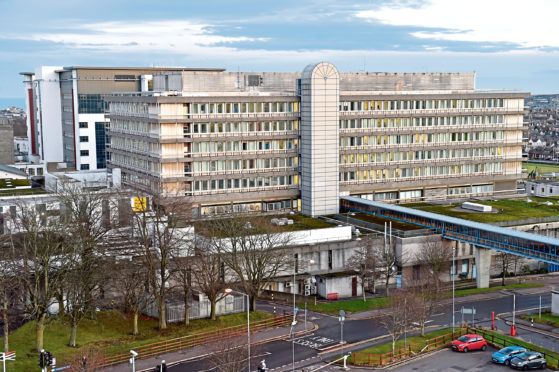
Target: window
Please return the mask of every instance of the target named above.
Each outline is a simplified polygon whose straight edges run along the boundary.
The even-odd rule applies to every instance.
[[[86,122],[79,122],[79,128],[86,129],[84,128],[88,128],[88,123]]]
[[[80,170],[88,170],[90,169],[89,164],[81,164],[80,166]]]
[[[332,269],[333,267],[333,263],[332,250],[328,250],[328,269]]]
[[[88,136],[80,136],[80,141],[81,143],[88,142],[89,140]]]
[[[80,156],[89,156],[89,150],[80,150]]]

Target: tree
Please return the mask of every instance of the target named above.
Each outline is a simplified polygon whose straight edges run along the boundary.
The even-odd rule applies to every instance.
[[[415,263],[419,265],[421,269],[420,272],[422,278],[418,284],[421,285],[426,282],[430,283],[436,287],[436,293],[440,291],[441,278],[442,273],[446,271],[449,268],[452,257],[452,250],[445,247],[442,241],[436,240],[438,241],[430,241],[421,245],[415,256]],[[429,278],[425,278],[426,275]]]
[[[122,297],[125,311],[130,311],[133,315],[132,334],[135,335],[139,334],[138,323],[139,314],[146,309],[150,302],[150,298],[146,286],[148,276],[144,266],[133,262],[128,264],[124,263],[120,264],[117,272],[119,273],[116,283],[116,291],[123,296]]]
[[[21,285],[20,274],[23,270],[21,263],[21,258],[16,253],[16,249],[13,244],[13,234],[7,234],[5,235],[0,235],[0,247],[3,247],[0,251],[0,297],[2,318],[3,336],[3,349],[5,353],[9,351],[9,344],[10,314],[17,305],[21,303]],[[0,223],[4,222],[0,220]]]
[[[35,320],[36,326],[36,350],[43,350],[43,335],[45,326],[48,319],[49,310],[58,287],[63,281],[67,263],[67,253],[69,249],[62,227],[58,218],[49,216],[49,211],[40,211],[32,206],[21,204],[16,207],[14,222],[17,232],[14,238],[15,249],[20,249],[22,273],[21,278],[24,282],[24,287],[27,293],[27,316]]]
[[[236,372],[245,370],[248,366],[247,351],[247,344],[245,336],[231,337],[226,336],[209,345],[211,357],[208,360],[208,370],[215,370],[221,372]],[[256,351],[253,348],[253,353]]]
[[[396,267],[398,260],[396,249],[396,243],[391,234],[387,235],[385,230],[385,233],[383,243],[375,246],[374,245],[375,255],[377,258],[378,267],[380,270],[381,274],[384,279],[385,285],[386,296],[389,296],[389,288],[390,280],[396,273]],[[385,228],[386,231],[386,225]]]
[[[372,280],[373,292],[374,293],[376,289],[376,279],[378,276],[378,259],[375,247],[383,244],[383,242],[370,236],[366,236],[362,241],[363,245],[355,249],[353,254],[346,263],[346,267],[356,272],[361,282],[363,301],[366,301],[366,294],[365,290],[367,281],[370,279]]]
[[[101,287],[105,281],[104,258],[104,241],[110,226],[104,223],[103,204],[111,194],[89,191],[69,183],[62,183],[57,192],[57,197],[62,207],[61,220],[67,233],[67,238],[72,249],[62,292],[66,297],[68,314],[70,321],[70,333],[69,346],[76,346],[77,327],[80,322],[95,306],[97,300],[101,293]]]
[[[391,311],[386,315],[380,319],[380,322],[386,330],[391,339],[392,348],[392,352],[394,354],[396,342],[405,332],[412,320],[412,312],[414,300],[413,297],[413,291],[409,289],[398,289],[388,300]]]
[[[268,218],[260,217],[247,219],[242,217],[234,217],[211,220],[205,232],[210,235],[214,251],[218,252],[226,266],[234,272],[244,291],[250,298],[251,310],[255,311],[256,300],[260,295],[266,284],[280,272],[286,270],[290,264],[287,255],[286,248],[292,239],[292,235],[288,232],[283,232],[276,226],[271,224]]]
[[[181,295],[182,295],[185,309],[184,321],[184,325],[187,326],[190,324],[190,318],[189,314],[190,306],[190,299],[192,295],[193,280],[192,275],[193,271],[192,264],[192,258],[187,256],[185,257],[175,257],[172,262],[172,270],[174,274],[175,281],[180,289]]]
[[[179,198],[161,197],[154,194],[141,194],[135,197],[136,203],[135,210],[129,213],[132,221],[131,238],[138,241],[136,254],[144,265],[147,272],[150,291],[157,305],[159,321],[159,329],[166,329],[166,302],[168,295],[169,283],[172,273],[172,267],[171,262],[174,256],[187,245],[192,233],[190,229],[185,227],[184,223],[190,207]]]
[[[224,290],[226,289],[225,276],[225,266],[218,252],[213,251],[209,242],[201,240],[195,247],[195,254],[193,264],[195,282],[200,290],[207,296],[211,304],[211,311],[210,316],[211,320],[216,320],[216,303],[225,296]]]
[[[502,252],[497,252],[496,256],[495,254],[495,259],[494,264],[497,269],[497,270],[501,272],[502,284],[502,286],[505,286],[506,277],[510,271],[512,263],[513,263],[513,255],[511,254],[506,253]]]

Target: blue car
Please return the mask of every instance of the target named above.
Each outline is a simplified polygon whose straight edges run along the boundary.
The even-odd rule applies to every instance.
[[[512,358],[518,355],[526,352],[525,348],[517,346],[510,346],[502,349],[492,354],[491,359],[493,363],[502,364],[509,366]]]

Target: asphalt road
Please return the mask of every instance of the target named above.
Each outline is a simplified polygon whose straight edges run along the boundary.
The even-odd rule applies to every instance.
[[[294,347],[296,366],[298,370],[307,365],[316,364],[319,359],[330,360],[341,352],[339,351],[327,354],[318,354],[323,349],[340,342],[340,324],[337,317],[308,312],[307,317],[319,325],[319,329],[312,333],[295,339],[294,343],[290,340],[277,341],[253,347],[251,362],[254,370],[259,362],[264,358],[270,371],[284,369],[292,364],[292,347]],[[513,298],[512,293],[502,291],[494,293],[490,299],[475,301],[468,301],[458,298],[455,307],[455,320],[457,327],[463,318],[459,312],[462,306],[466,308],[476,307],[476,313],[474,320],[475,324],[481,324],[486,327],[490,326],[492,310],[496,315],[513,311]],[[359,341],[370,340],[354,347],[346,348],[346,350],[357,350],[377,344],[385,342],[386,331],[380,321],[380,317],[358,320],[347,320],[344,324],[344,341],[351,344]],[[168,368],[172,372],[216,371],[206,357],[184,363]],[[452,306],[448,305],[432,318],[429,327],[433,329],[452,326]],[[516,295],[516,310],[535,309],[535,314],[539,305],[540,294]],[[558,344],[558,339],[519,329],[518,333],[526,339],[531,339],[534,343],[550,348]],[[551,297],[549,293],[542,294],[542,307],[549,307],[551,303]],[[257,308],[270,311],[273,305],[265,303],[260,303]],[[499,329],[508,330],[509,326],[500,320],[495,323]],[[276,310],[280,312],[291,308],[278,306]],[[464,320],[471,324],[472,318],[469,314]]]

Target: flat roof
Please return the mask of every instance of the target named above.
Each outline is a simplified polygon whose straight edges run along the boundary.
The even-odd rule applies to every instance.
[[[516,237],[522,239],[534,241],[552,245],[559,246],[559,239],[552,238],[506,228],[483,223],[475,222],[459,218],[424,211],[411,208],[377,202],[355,197],[346,196],[340,198],[346,200],[370,205],[375,207],[382,208],[398,212],[410,214],[426,218],[436,219],[441,221],[464,226],[485,231]]]
[[[181,67],[144,67],[132,66],[134,67],[116,66],[64,66],[63,69],[66,70],[80,69],[85,70],[141,70],[164,71],[211,71],[222,72],[227,70],[224,68],[203,68]]]

